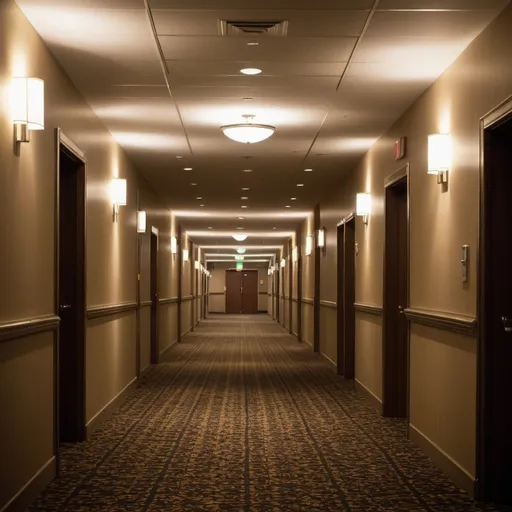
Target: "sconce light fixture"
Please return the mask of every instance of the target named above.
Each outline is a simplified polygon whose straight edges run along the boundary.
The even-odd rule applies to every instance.
[[[325,246],[325,229],[322,228],[317,231],[317,247],[320,248],[324,248]]]
[[[272,272],[271,268],[269,268],[267,272],[268,276],[271,276]]]
[[[127,183],[126,179],[118,178],[113,178],[111,184],[111,196],[113,207],[114,222],[118,222],[117,221],[119,210],[119,206],[126,206],[127,202]]]
[[[137,232],[140,233],[144,233],[146,232],[147,216],[145,211],[138,211],[137,214]]]
[[[306,256],[310,256],[312,252],[313,246],[313,237],[311,236],[307,236],[306,239],[305,250],[305,254]]]
[[[357,193],[356,198],[356,216],[362,216],[364,224],[368,225],[369,216],[371,213],[372,203],[372,199],[371,194],[367,193]]]
[[[280,264],[281,268],[285,268],[286,264],[286,260],[283,258],[282,257]]]
[[[452,163],[452,142],[450,134],[432,134],[428,136],[428,174],[433,174],[437,175],[437,183],[448,183],[448,171],[450,170]]]
[[[198,270],[200,269],[200,262],[196,260],[195,263],[195,269]]]
[[[183,261],[188,261],[189,259],[189,251],[188,249],[184,249],[183,252]]]
[[[29,132],[35,130],[44,130],[44,81],[38,78],[30,77],[14,77],[11,82],[11,99],[10,97],[12,121],[15,128],[15,139],[17,143],[26,142],[30,140]]]
[[[298,260],[298,250],[296,246],[295,246],[292,251],[292,260],[293,262],[297,262]]]
[[[172,255],[177,253],[177,239],[175,236],[171,236],[171,243],[170,245]]]

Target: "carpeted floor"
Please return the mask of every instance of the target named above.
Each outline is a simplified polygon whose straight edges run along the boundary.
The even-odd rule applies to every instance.
[[[421,451],[405,439],[405,421],[381,418],[376,411],[305,344],[300,344],[266,316],[219,316],[203,322],[198,329],[171,350],[170,360],[151,370],[144,382],[115,415],[97,431],[90,442],[63,448],[62,476],[51,484],[30,510],[37,511],[306,511],[408,511],[448,511],[511,510],[489,506],[477,506],[429,461]]]

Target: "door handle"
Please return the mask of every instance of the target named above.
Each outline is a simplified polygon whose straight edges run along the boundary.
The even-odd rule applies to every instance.
[[[63,304],[65,305],[60,305],[59,308],[60,312],[63,312],[67,310],[71,309],[72,306],[69,304]]]
[[[398,308],[399,314],[402,314],[403,316],[404,312],[404,307],[399,305]]]
[[[512,333],[512,318],[510,317],[502,316],[501,320],[503,325],[504,331],[507,333]]]

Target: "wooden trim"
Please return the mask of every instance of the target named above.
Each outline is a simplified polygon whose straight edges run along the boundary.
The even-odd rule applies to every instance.
[[[358,380],[354,378],[354,386],[356,391],[365,397],[378,412],[382,415],[383,411],[383,407],[382,400],[380,399],[371,391],[363,384]]]
[[[150,362],[147,366],[140,371],[139,379],[145,378],[147,374],[148,374],[152,367],[151,363]]]
[[[472,497],[474,497],[475,479],[472,475],[463,468],[453,459],[430,439],[413,425],[409,423],[409,436],[410,440],[418,445],[434,462],[438,466],[454,480],[457,485],[463,489]]]
[[[178,301],[178,297],[171,297],[169,298],[159,299],[159,304],[162,305],[177,303]]]
[[[27,319],[4,323],[0,324],[0,342],[3,342],[15,339],[23,338],[35,334],[47,332],[53,332],[58,329],[60,321],[60,317],[52,314]]]
[[[322,352],[319,352],[320,356],[329,364],[331,370],[333,370],[336,374],[337,372],[337,366],[335,362]]]
[[[386,188],[394,184],[402,179],[406,177],[408,177],[409,165],[410,164],[405,164],[405,165],[384,179],[384,187]]]
[[[298,297],[292,297],[292,302],[296,302],[297,304],[298,300]]]
[[[187,296],[183,296],[181,300],[183,302],[190,301],[194,299],[194,296],[193,295],[189,295]]]
[[[439,329],[453,332],[471,337],[477,337],[477,322],[476,318],[457,315],[453,314],[413,308],[407,308],[403,311],[407,319],[411,322]]]
[[[320,306],[327,307],[333,309],[337,309],[337,303],[333,301],[321,300],[320,301]]]
[[[136,388],[137,382],[137,378],[135,377],[113,398],[99,411],[86,423],[86,440],[89,440],[94,431],[98,429],[105,421],[109,419],[112,415],[126,399],[132,391]]]
[[[137,302],[127,302],[125,303],[115,304],[94,306],[87,309],[87,319],[93,319],[102,317],[115,315],[128,312],[135,311],[138,306]]]
[[[142,301],[140,304],[140,308],[150,307],[152,305],[152,301],[150,300],[146,300],[148,301]]]
[[[224,296],[225,294],[225,292],[210,292],[209,295],[212,296]]]
[[[8,512],[23,511],[28,509],[41,493],[57,475],[57,458],[53,455],[36,473],[10,500],[1,510],[4,512]]]
[[[369,314],[377,316],[382,316],[383,312],[383,310],[382,306],[360,303],[355,302],[354,304],[354,308],[356,312],[360,312]]]
[[[343,218],[337,223],[337,227],[338,227],[347,223],[354,219],[355,219],[356,215],[354,212],[350,212],[348,215]]]
[[[302,302],[303,304],[307,304],[314,305],[314,299],[310,298],[302,298]]]

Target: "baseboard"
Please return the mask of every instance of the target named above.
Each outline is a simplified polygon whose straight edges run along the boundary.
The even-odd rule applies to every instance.
[[[32,504],[51,481],[56,477],[57,471],[57,463],[56,458],[54,455],[21,489],[9,502],[0,509],[0,512],[23,512]]]
[[[468,493],[474,499],[474,495],[475,481],[474,477],[463,468],[445,452],[424,434],[411,424],[409,424],[409,436],[410,440],[417,444],[438,467],[452,478],[457,485]]]
[[[383,407],[382,400],[379,398],[371,391],[359,381],[356,379],[354,379],[354,384],[356,391],[363,395],[378,411],[382,416],[383,412]]]
[[[91,435],[108,419],[109,419],[129,395],[136,387],[137,379],[135,378],[111,400],[86,424],[86,439],[90,439]]]
[[[193,328],[192,327],[188,329],[188,330],[181,334],[182,337],[184,337],[188,335],[189,333],[193,331]]]
[[[303,338],[302,341],[306,343],[309,347],[313,348],[313,343],[309,341],[308,340]]]
[[[159,360],[164,360],[168,357],[170,349],[177,343],[177,340],[175,340],[159,354]]]
[[[295,336],[298,340],[298,334],[292,331],[292,335]]]
[[[146,377],[146,376],[149,372],[151,369],[151,364],[148,364],[145,368],[140,371],[139,379]]]
[[[324,353],[320,352],[320,356],[324,358],[324,359],[329,365],[334,372],[337,372],[337,364],[331,359],[326,355]]]

